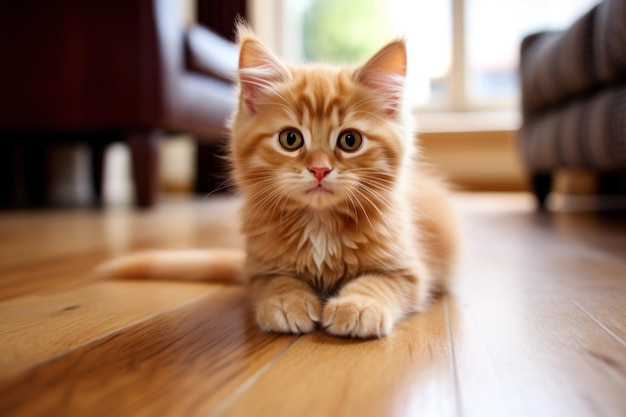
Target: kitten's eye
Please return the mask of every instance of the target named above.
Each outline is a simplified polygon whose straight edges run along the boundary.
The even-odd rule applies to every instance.
[[[300,148],[304,145],[304,141],[301,133],[294,129],[286,129],[279,133],[279,142],[281,146],[285,149],[289,151],[294,151]]]
[[[355,131],[346,131],[341,133],[339,137],[337,142],[337,146],[342,150],[346,152],[354,152],[359,149],[362,143],[362,138],[361,134]]]

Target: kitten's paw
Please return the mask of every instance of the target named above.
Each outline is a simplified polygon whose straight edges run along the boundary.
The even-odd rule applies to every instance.
[[[255,314],[256,321],[259,327],[264,331],[268,332],[291,333],[297,334],[304,333],[309,333],[315,330],[317,322],[320,322],[321,312],[321,302],[316,296],[305,291],[294,291],[293,293],[273,296],[261,301],[257,303]]]
[[[379,301],[370,297],[359,295],[349,295],[351,296],[340,297],[329,300],[324,308],[323,315],[323,324],[328,333],[339,336],[347,336],[361,338],[383,337],[389,335],[392,331],[394,322],[392,313],[389,308]]]

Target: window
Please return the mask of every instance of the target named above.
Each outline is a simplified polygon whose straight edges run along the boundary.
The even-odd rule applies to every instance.
[[[565,28],[599,0],[257,0],[251,1],[252,23],[262,39],[287,60],[294,62],[317,60],[341,63],[362,61],[389,40],[399,36],[407,37],[409,52],[409,68],[408,87],[412,101],[422,109],[452,111],[491,109],[514,109],[518,101],[517,84],[517,67],[520,41],[524,35],[540,30]]]
[[[485,105],[510,106],[517,101],[517,88],[518,82],[516,69],[518,64],[519,44],[525,35],[538,31],[563,29],[593,6],[598,0],[465,0],[465,37],[466,47],[465,66],[467,85],[466,99],[469,107]]]

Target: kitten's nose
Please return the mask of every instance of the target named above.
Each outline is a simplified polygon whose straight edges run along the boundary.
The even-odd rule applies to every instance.
[[[320,181],[332,171],[332,168],[327,166],[322,166],[318,167],[310,167],[308,168],[310,172],[314,175],[317,180]]]

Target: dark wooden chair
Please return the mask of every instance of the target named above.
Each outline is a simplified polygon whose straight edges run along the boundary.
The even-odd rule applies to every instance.
[[[185,24],[183,0],[34,0],[26,2],[14,1],[0,3],[0,56],[4,57],[0,71],[0,177],[0,204],[10,204],[15,196],[15,176],[22,176],[32,203],[45,202],[45,182],[46,148],[60,141],[78,141],[88,143],[91,150],[93,187],[97,203],[101,200],[104,150],[112,142],[125,141],[131,149],[137,206],[148,206],[154,203],[157,189],[157,155],[159,138],[170,132],[185,132],[207,141],[226,138],[225,122],[237,103],[232,81],[237,65],[237,50],[235,45],[201,26]]]

